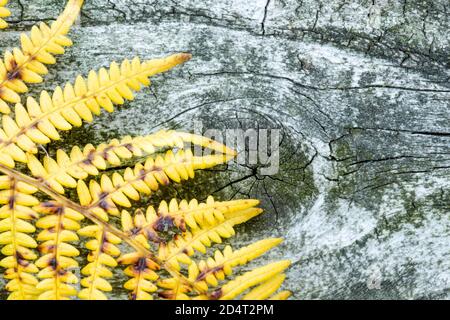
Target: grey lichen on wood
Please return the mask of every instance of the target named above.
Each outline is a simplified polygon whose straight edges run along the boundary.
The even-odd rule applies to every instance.
[[[105,114],[93,123],[66,136],[61,146],[103,141],[126,134],[144,134],[161,128],[192,129],[194,119],[201,119],[207,128],[265,127],[282,129],[280,172],[274,176],[261,176],[251,167],[232,164],[226,168],[200,174],[195,181],[163,191],[159,196],[202,197],[211,192],[218,197],[260,197],[266,213],[252,223],[239,228],[240,234],[234,242],[238,244],[270,235],[286,237],[283,246],[265,258],[290,257],[294,263],[288,273],[287,287],[299,298],[450,298],[450,219],[450,137],[449,34],[448,1],[320,1],[302,0],[212,1],[186,0],[172,1],[92,0],[86,2],[80,23],[71,34],[75,44],[51,71],[45,83],[32,88],[30,95],[73,79],[76,74],[136,55],[149,58],[181,51],[191,52],[195,58],[187,64],[153,80],[153,88],[144,91],[138,98],[111,115]],[[62,9],[64,2],[59,0],[11,1],[10,29],[0,32],[0,50],[17,45],[19,32],[40,20],[49,21]]]

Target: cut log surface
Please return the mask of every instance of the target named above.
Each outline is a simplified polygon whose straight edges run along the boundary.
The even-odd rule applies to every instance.
[[[152,80],[154,85],[112,114],[104,114],[92,123],[75,130],[52,148],[97,143],[128,134],[141,135],[160,129],[192,130],[195,121],[202,121],[204,129],[280,129],[280,169],[276,175],[264,176],[251,165],[231,164],[227,167],[197,174],[196,179],[182,186],[176,185],[157,194],[161,198],[205,198],[209,193],[220,199],[251,197],[261,199],[265,214],[237,229],[239,235],[231,241],[236,247],[269,236],[280,236],[286,239],[279,248],[263,257],[263,261],[286,257],[294,261],[284,288],[292,290],[296,299],[333,299],[450,298],[450,85],[449,58],[450,8],[447,0],[404,1],[286,0],[178,0],[173,1],[89,0],[84,6],[80,22],[71,33],[74,44],[50,71],[45,83],[31,87],[31,95],[74,79],[76,75],[138,55],[144,60],[177,52],[190,52],[194,56],[190,62]],[[64,0],[11,1],[10,28],[0,32],[0,50],[17,46],[20,33],[39,21],[52,21],[64,7]]]

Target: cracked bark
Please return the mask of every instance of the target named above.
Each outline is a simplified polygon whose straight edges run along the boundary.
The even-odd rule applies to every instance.
[[[92,0],[86,3],[80,24],[71,35],[75,44],[51,71],[44,84],[32,87],[30,95],[73,79],[75,75],[138,54],[146,59],[178,51],[191,51],[195,58],[183,67],[155,79],[153,87],[112,115],[107,115],[65,137],[61,147],[86,141],[100,142],[127,134],[145,134],[160,128],[191,129],[195,120],[202,120],[205,128],[281,128],[280,171],[276,176],[260,176],[254,166],[233,164],[199,174],[196,179],[183,186],[176,185],[159,193],[154,201],[171,196],[182,198],[205,198],[210,192],[219,198],[258,197],[267,213],[239,230],[240,234],[234,242],[238,245],[263,236],[282,236],[286,238],[284,245],[266,258],[289,257],[295,262],[288,274],[288,286],[298,298],[449,298],[450,283],[447,278],[449,270],[450,212],[450,100],[448,42],[449,23],[447,0],[391,3],[386,1],[325,1],[263,0],[250,4],[233,1],[198,1],[194,0],[160,1],[129,0],[111,1]],[[0,33],[0,48],[4,49],[17,44],[18,32],[38,21],[49,21],[63,8],[63,2],[55,0],[38,0],[22,5],[17,1],[11,0],[11,28]],[[374,274],[381,274],[379,291],[368,285]]]

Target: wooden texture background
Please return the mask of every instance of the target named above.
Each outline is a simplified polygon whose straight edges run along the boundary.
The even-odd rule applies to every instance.
[[[56,146],[67,148],[73,144],[97,143],[127,134],[145,134],[161,128],[191,130],[195,120],[201,120],[205,128],[277,128],[282,130],[279,174],[272,176],[261,176],[253,166],[232,164],[228,167],[199,174],[195,181],[163,190],[157,197],[202,198],[211,193],[218,198],[256,197],[261,199],[266,214],[239,229],[240,235],[231,242],[238,245],[267,236],[282,236],[287,238],[281,247],[265,257],[266,260],[287,257],[293,260],[286,287],[294,291],[294,298],[450,298],[450,166],[449,5],[447,0],[402,1],[294,0],[184,0],[174,1],[116,0],[87,0],[79,23],[70,34],[75,43],[51,70],[44,84],[32,87],[30,95],[74,79],[77,74],[137,55],[145,59],[182,51],[191,52],[194,59],[182,67],[153,79],[155,84],[114,114],[105,114],[93,123],[76,130]],[[10,28],[0,32],[0,50],[18,45],[19,34],[39,21],[52,21],[64,7],[64,0],[11,1]]]

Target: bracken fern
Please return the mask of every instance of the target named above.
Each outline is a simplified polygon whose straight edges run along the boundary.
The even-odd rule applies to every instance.
[[[245,222],[261,213],[257,200],[216,201],[211,196],[202,204],[195,199],[162,201],[158,207],[137,208],[132,214],[133,203],[172,182],[178,183],[194,178],[194,171],[213,167],[233,159],[236,153],[224,145],[202,136],[168,130],[144,136],[115,139],[97,146],[89,144],[82,148],[75,146],[68,152],[59,149],[52,155],[41,152],[39,147],[60,139],[59,131],[67,131],[82,125],[83,121],[89,122],[104,109],[108,112],[134,98],[134,92],[150,84],[149,77],[168,70],[190,59],[190,55],[185,53],[175,54],[165,58],[141,62],[137,57],[88,74],[87,78],[77,77],[74,83],[55,88],[52,92],[42,91],[38,100],[28,96],[23,106],[21,95],[28,90],[26,83],[38,83],[47,72],[46,65],[55,63],[54,55],[64,53],[64,48],[73,44],[66,36],[79,14],[83,1],[69,0],[63,13],[50,27],[43,23],[31,29],[31,35],[21,34],[21,48],[6,52],[0,66],[0,110],[3,114],[0,132],[0,173],[0,246],[3,257],[0,261],[10,299],[108,299],[108,293],[115,291],[110,282],[114,268],[122,268],[128,280],[123,284],[131,299],[152,299],[156,297],[167,299],[286,299],[291,294],[287,291],[277,292],[285,278],[284,272],[291,263],[287,260],[270,263],[232,277],[237,268],[260,256],[281,242],[278,238],[265,239],[236,250],[227,245],[210,252],[208,248],[234,235],[234,226]],[[210,150],[209,155],[196,156],[191,151],[192,145]],[[0,17],[6,16],[5,1],[0,1]],[[117,168],[112,175],[103,171]],[[81,280],[75,271],[81,267]],[[87,250],[87,258],[78,257]],[[0,18],[0,27],[7,26]],[[11,103],[15,104],[11,115]]]

